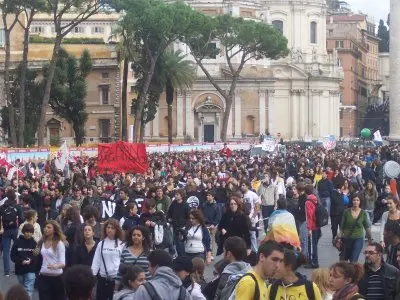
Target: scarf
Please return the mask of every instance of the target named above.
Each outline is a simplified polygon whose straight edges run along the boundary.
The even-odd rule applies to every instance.
[[[347,300],[351,298],[354,294],[358,293],[358,286],[355,284],[348,284],[339,290],[334,293],[332,300]]]

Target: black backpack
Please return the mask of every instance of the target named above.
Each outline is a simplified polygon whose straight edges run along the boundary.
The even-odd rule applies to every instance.
[[[318,203],[313,202],[315,201],[307,200],[308,201],[312,202],[316,207],[315,206],[316,223],[316,227],[320,228],[325,226],[328,225],[329,220],[329,216],[328,212],[324,206],[318,202]]]
[[[17,224],[18,216],[18,210],[15,206],[4,204],[8,206],[6,206],[1,214],[3,227],[6,229],[14,229],[18,227],[18,222]]]
[[[308,300],[315,300],[315,295],[314,291],[313,284],[311,281],[307,280],[305,282],[305,286],[307,297]],[[277,293],[279,285],[280,285],[278,281],[275,281],[271,286],[269,297],[270,300],[275,300],[276,298]]]
[[[151,282],[149,281],[145,283],[144,286],[149,295],[152,300],[162,300],[162,299],[158,294]],[[182,286],[180,286],[179,296],[177,300],[185,300],[186,298],[186,289]]]

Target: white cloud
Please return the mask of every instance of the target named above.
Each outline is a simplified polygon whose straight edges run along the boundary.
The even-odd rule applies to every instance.
[[[354,13],[358,13],[360,11],[366,14],[367,14],[375,19],[376,23],[378,23],[380,19],[383,19],[386,23],[387,16],[390,11],[390,0],[346,0],[346,1],[350,6]]]

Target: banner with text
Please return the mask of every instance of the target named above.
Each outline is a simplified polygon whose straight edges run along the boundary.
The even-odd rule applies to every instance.
[[[146,152],[146,148],[145,144],[133,143],[129,143],[121,141],[115,143],[109,144],[98,144],[98,168],[100,172],[104,172],[108,170],[112,172],[124,172],[145,173],[148,167],[148,161]]]

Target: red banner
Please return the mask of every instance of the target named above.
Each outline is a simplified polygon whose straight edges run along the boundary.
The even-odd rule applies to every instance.
[[[145,144],[128,143],[121,141],[111,144],[98,144],[98,169],[100,172],[104,172],[108,170],[112,172],[123,172],[138,173],[142,174],[146,172],[148,167],[148,163]]]

